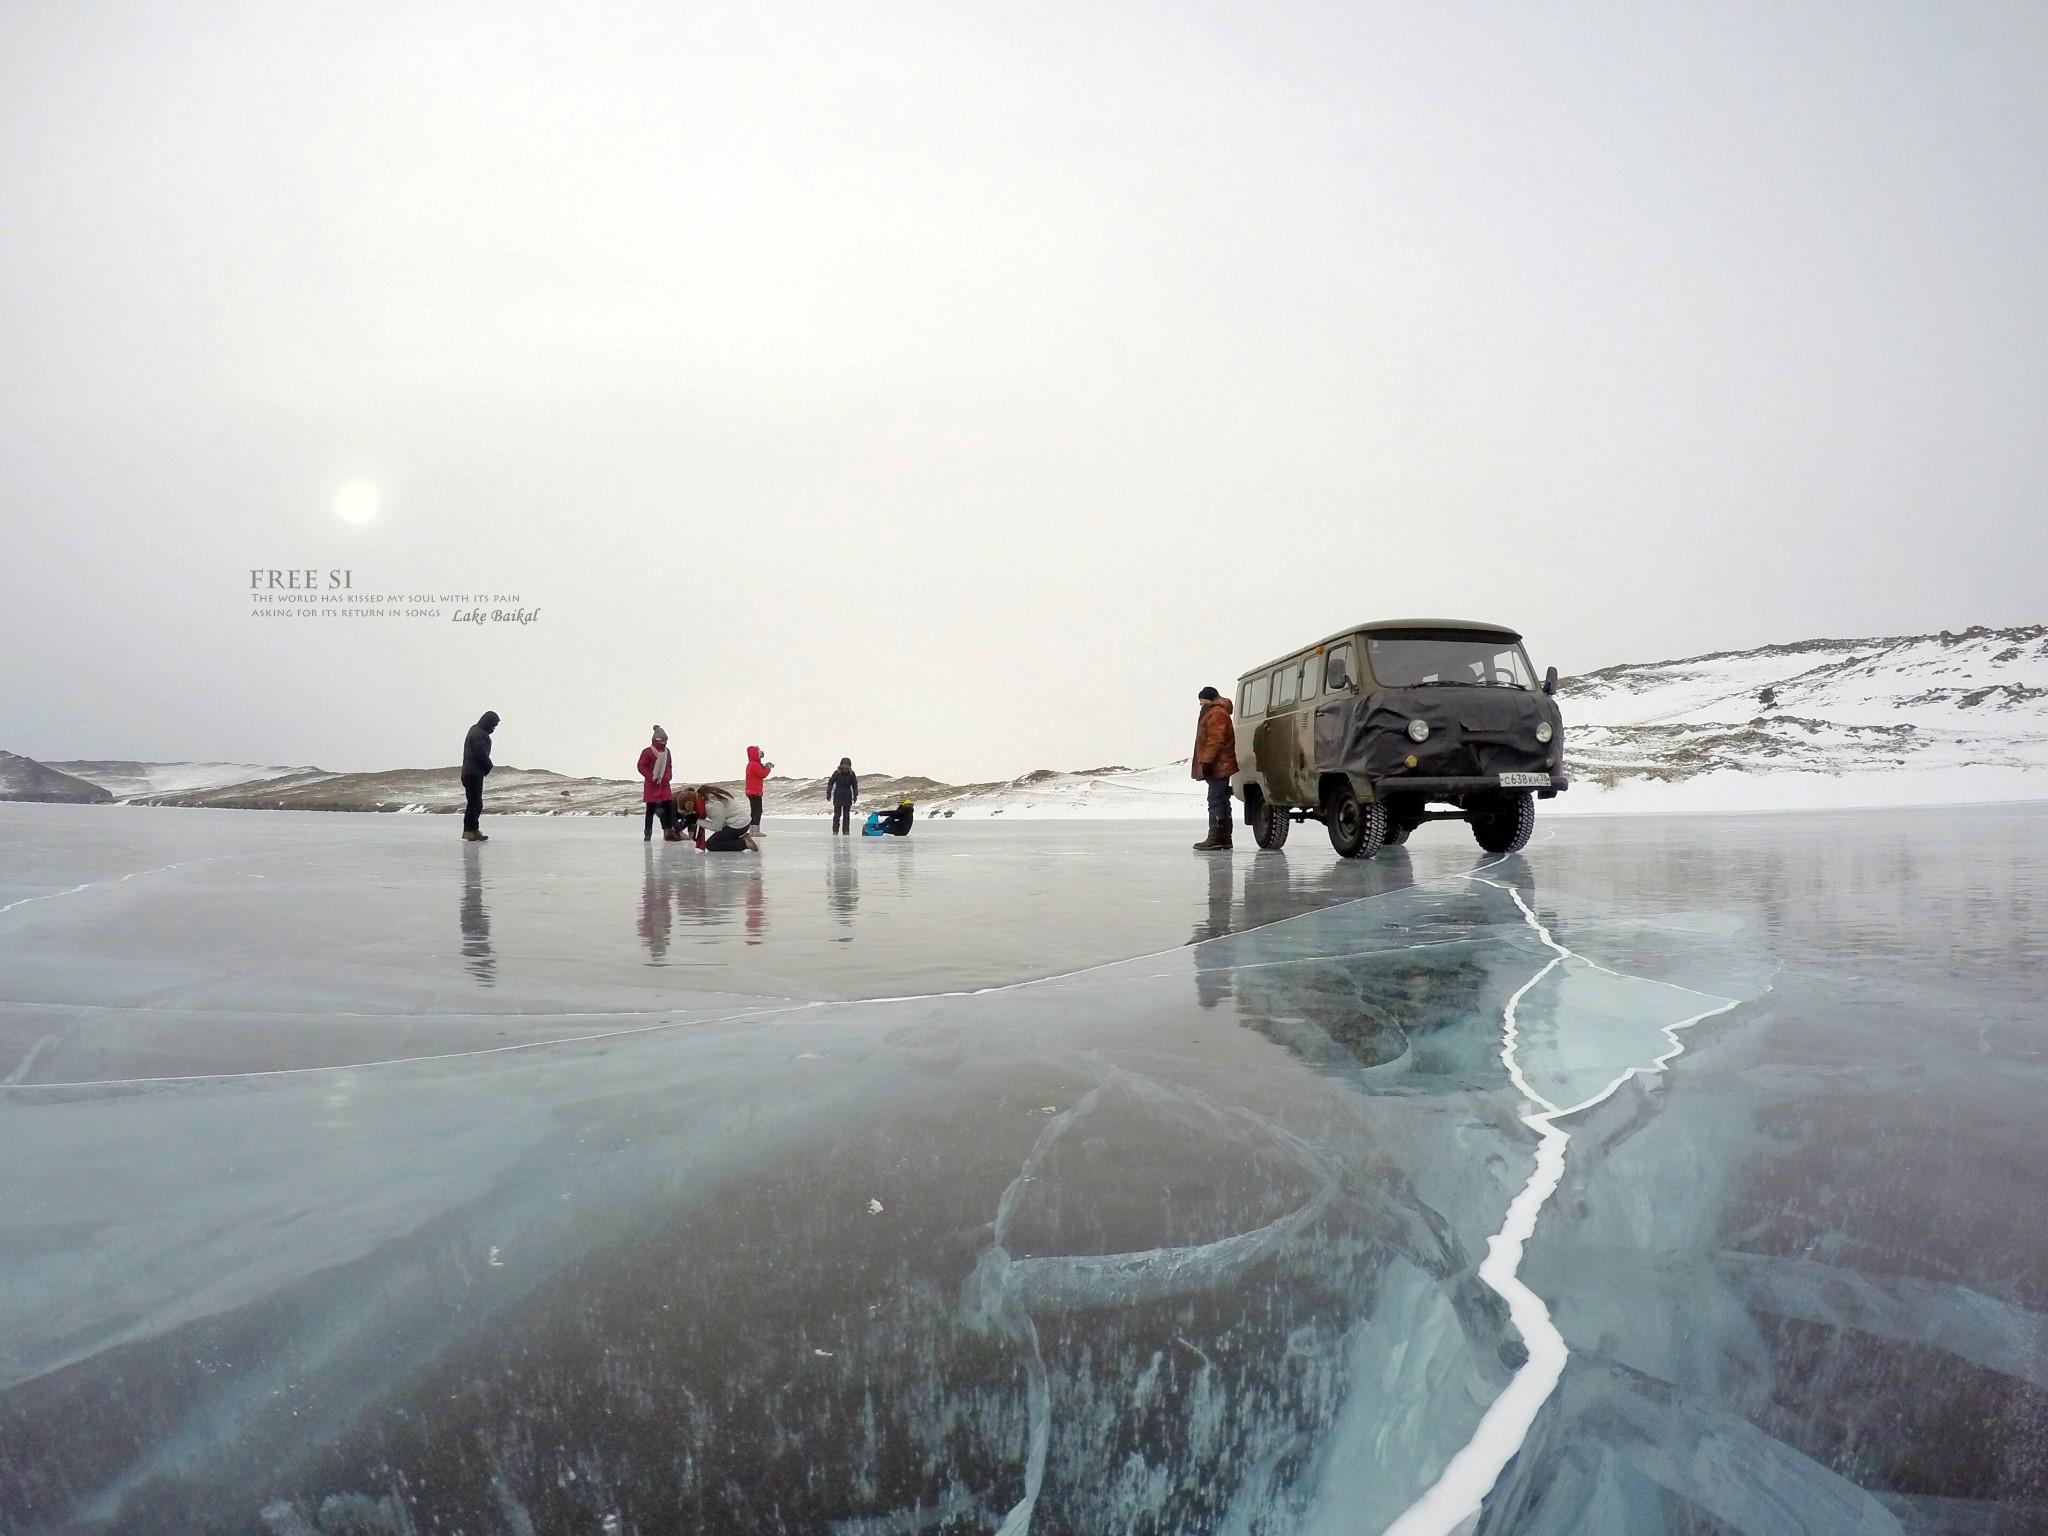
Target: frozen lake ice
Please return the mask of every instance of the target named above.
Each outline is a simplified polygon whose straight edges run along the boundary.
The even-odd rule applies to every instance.
[[[1452,825],[1364,865],[1338,861],[1306,827],[1283,854],[1191,855],[1196,826],[922,824],[910,840],[828,840],[820,825],[775,824],[759,858],[639,843],[637,821],[496,820],[488,846],[459,844],[451,819],[6,805],[0,815],[0,1521],[4,1532],[967,1532],[2008,1533],[2048,1531],[2048,1187],[2038,1139],[2048,1092],[2048,806],[1794,817],[1550,820],[1524,856],[1489,861]]]

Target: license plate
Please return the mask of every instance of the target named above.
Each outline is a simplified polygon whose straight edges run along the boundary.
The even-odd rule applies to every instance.
[[[1547,788],[1551,783],[1551,776],[1546,773],[1520,772],[1503,772],[1498,775],[1499,784],[1503,787],[1522,788],[1528,787]]]

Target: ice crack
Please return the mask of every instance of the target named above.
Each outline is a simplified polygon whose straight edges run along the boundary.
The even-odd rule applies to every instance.
[[[1501,1229],[1488,1240],[1488,1255],[1477,1268],[1480,1279],[1502,1297],[1529,1353],[1501,1394],[1490,1404],[1468,1442],[1453,1455],[1431,1487],[1388,1527],[1384,1536],[1448,1536],[1472,1529],[1486,1496],[1525,1441],[1536,1416],[1556,1388],[1570,1352],[1542,1299],[1519,1278],[1519,1266],[1539,1216],[1561,1182],[1569,1136],[1556,1122],[1597,1106],[1633,1077],[1658,1073],[1685,1048],[1677,1032],[1736,1006],[1737,1000],[1696,994],[1716,1004],[1660,1030],[1671,1044],[1648,1063],[1630,1066],[1592,1096],[1562,1107],[1538,1091],[1526,1076],[1519,1055],[1519,1008],[1526,995],[1572,959],[1604,971],[1558,942],[1514,887],[1473,875],[1474,880],[1510,895],[1525,922],[1552,956],[1510,996],[1503,1008],[1501,1059],[1515,1088],[1535,1109],[1521,1118],[1540,1138],[1530,1178],[1508,1207]]]

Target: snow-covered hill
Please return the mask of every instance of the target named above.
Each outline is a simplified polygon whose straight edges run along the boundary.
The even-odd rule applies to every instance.
[[[921,808],[923,814],[974,819],[1008,816],[1020,819],[1172,819],[1201,821],[1205,815],[1204,785],[1190,778],[1186,761],[1145,769],[1108,767],[1070,772],[1039,770],[1010,781],[950,788],[934,794]]]
[[[1618,665],[1561,681],[1571,788],[1543,812],[1775,810],[2048,798],[2048,626],[1857,640],[1812,640],[1654,663]],[[453,812],[461,808],[461,792],[455,767],[358,773],[239,764],[78,761],[43,764],[0,752],[0,799],[67,799],[235,808]],[[1203,791],[1181,762],[1150,768],[1040,769],[1006,781],[953,786],[918,776],[862,774],[862,813],[911,795],[927,819],[1203,818]],[[639,783],[506,767],[491,776],[486,801],[495,814],[638,815]],[[769,816],[826,816],[823,778],[782,777],[768,783]]]
[[[1576,783],[1557,810],[1804,808],[2048,797],[2048,625],[1850,640],[1815,640],[1662,662],[1611,667],[1562,681],[1559,698],[1567,725],[1567,763]]]
[[[116,800],[136,800],[154,796],[190,794],[278,778],[314,770],[245,764],[201,762],[148,763],[122,760],[50,761],[45,766],[103,787]]]

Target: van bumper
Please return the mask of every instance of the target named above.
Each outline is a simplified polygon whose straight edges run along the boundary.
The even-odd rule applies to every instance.
[[[1432,777],[1416,775],[1391,775],[1371,781],[1376,798],[1384,799],[1390,795],[1420,795],[1426,798],[1452,798],[1474,793],[1493,793],[1503,790],[1497,775],[1457,777]],[[1569,777],[1561,771],[1550,774],[1548,788],[1529,786],[1511,786],[1511,790],[1533,788],[1539,798],[1549,798],[1569,788]]]

